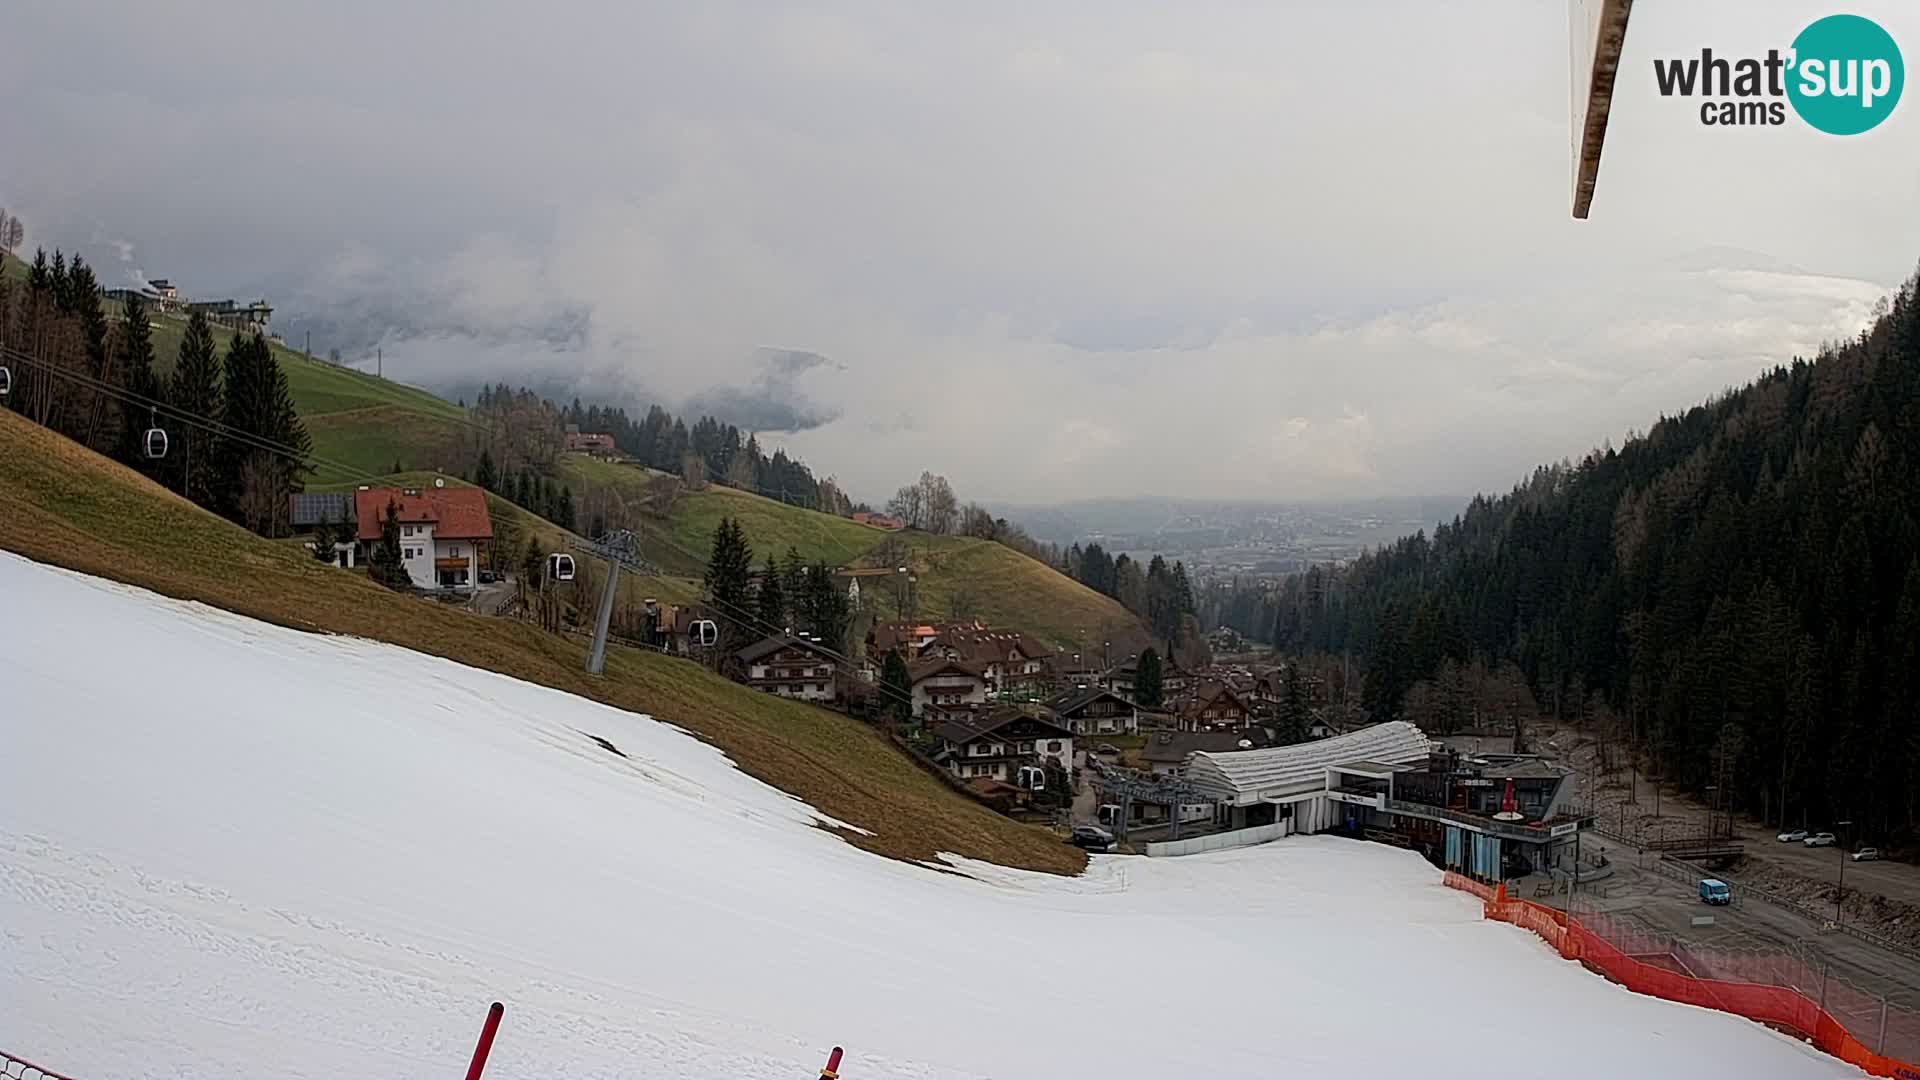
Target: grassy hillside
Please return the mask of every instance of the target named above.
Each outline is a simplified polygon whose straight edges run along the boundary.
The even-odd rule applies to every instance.
[[[486,498],[489,511],[502,552],[500,566],[518,573],[516,553],[523,552],[530,539],[544,552],[569,550],[569,545],[581,539],[578,535],[528,511],[498,495],[489,493]],[[698,576],[636,576],[623,574],[620,590],[622,603],[637,603],[649,597],[676,604],[693,604],[702,598],[703,586]],[[408,471],[382,476],[382,482],[400,487],[428,487],[439,479],[449,486],[473,487],[459,478],[426,471]],[[350,491],[361,481],[343,483],[316,482],[307,486],[309,491]]]
[[[1135,648],[1145,639],[1141,623],[1117,603],[1001,545],[966,538],[900,534],[912,544],[919,583],[918,615],[941,619],[961,609],[995,624],[1025,630],[1063,649],[1095,649],[1110,639],[1117,653]],[[431,469],[462,432],[460,407],[419,389],[306,358],[303,354],[276,345],[273,350],[288,378],[317,457],[345,468],[322,467],[309,479],[311,488],[342,487],[391,472],[396,462],[405,470]],[[723,516],[738,518],[760,562],[770,552],[781,558],[793,547],[806,559],[835,566],[880,564],[873,550],[888,534],[851,521],[716,485],[702,492],[682,494],[669,516],[637,515],[647,557],[669,575],[654,594],[669,600],[694,600],[715,530]],[[572,487],[578,505],[592,489],[615,489],[631,507],[644,505],[652,472],[568,454],[561,462],[560,480]],[[155,320],[155,346],[160,368],[171,370],[185,321],[162,316]],[[560,541],[556,527],[543,543],[550,551]],[[19,261],[8,260],[8,273],[21,273]],[[894,594],[882,586],[878,596],[890,601]],[[492,502],[520,514],[502,499]]]
[[[849,842],[891,857],[925,860],[943,851],[1051,872],[1077,872],[1084,857],[1043,830],[1017,824],[954,794],[864,724],[838,714],[748,691],[687,662],[618,646],[609,652],[606,678],[590,679],[581,670],[581,641],[548,635],[519,622],[481,617],[382,589],[362,578],[315,562],[288,545],[259,539],[125,469],[11,413],[0,412],[0,547],[43,561],[300,629],[368,636],[670,720],[725,750],[744,770],[874,835],[845,834]]]
[[[809,561],[823,561],[833,566],[845,565],[867,552],[885,536],[881,531],[840,517],[794,506],[731,489],[711,485],[706,491],[683,493],[663,527],[662,541],[685,557],[705,560],[722,517],[737,518],[760,560],[770,551],[783,558],[790,545]],[[643,501],[653,472],[570,454],[562,463],[562,475],[577,493],[601,486],[615,487],[633,505]]]
[[[1116,655],[1143,647],[1147,638],[1141,622],[1117,602],[1001,544],[971,538],[904,532],[895,534],[911,551],[909,563],[918,579],[918,615],[935,619],[966,611],[994,625],[1026,630],[1055,646],[1076,651],[1098,650],[1109,640]],[[712,536],[723,516],[738,518],[759,562],[771,551],[782,558],[791,544],[807,560],[822,560],[833,566],[880,566],[884,561],[874,549],[887,539],[888,533],[846,519],[789,505],[756,495],[718,486],[681,496],[667,521],[649,520],[650,551],[665,563],[695,575],[711,547]],[[651,474],[642,469],[569,456],[562,471],[577,493],[597,485],[616,485],[631,502],[642,499]],[[870,591],[882,617],[893,617],[894,591],[882,583]]]
[[[943,617],[956,611],[969,612],[991,625],[1022,629],[1061,649],[1097,654],[1108,641],[1115,657],[1144,648],[1148,636],[1140,620],[1118,603],[1047,566],[996,542],[967,538],[906,532],[899,534],[911,552],[908,564],[917,579],[918,615]],[[894,593],[883,583],[874,590],[882,611],[889,613]],[[859,561],[863,565],[879,565],[871,554]]]

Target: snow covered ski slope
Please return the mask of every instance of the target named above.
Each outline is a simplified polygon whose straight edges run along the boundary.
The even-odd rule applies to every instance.
[[[459,1076],[489,1000],[509,1005],[488,1077],[806,1080],[834,1042],[847,1045],[847,1080],[920,1078],[1483,1077],[1494,1073],[1586,1078],[1858,1076],[1850,1068],[1741,1019],[1631,995],[1558,959],[1533,934],[1480,919],[1478,907],[1417,858],[1383,847],[1317,837],[1181,860],[1098,858],[1084,878],[1066,880],[970,864],[956,874],[884,860],[843,843],[808,807],[736,771],[718,751],[651,719],[382,644],[301,634],[0,555],[0,1046],[87,1080],[152,1076],[417,1078]]]

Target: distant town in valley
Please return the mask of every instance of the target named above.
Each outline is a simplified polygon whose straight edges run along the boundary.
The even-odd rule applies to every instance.
[[[1342,564],[1368,551],[1450,520],[1467,507],[1468,496],[1435,495],[1316,501],[1226,501],[1141,498],[1067,502],[1044,507],[991,503],[994,513],[1021,524],[1035,539],[1060,545],[1099,543],[1111,555],[1125,554],[1143,563],[1155,555],[1181,559],[1197,576],[1263,578],[1302,572],[1314,564]]]

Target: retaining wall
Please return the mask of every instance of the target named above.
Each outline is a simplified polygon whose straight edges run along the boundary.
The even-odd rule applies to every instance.
[[[1272,824],[1172,841],[1152,842],[1144,845],[1144,854],[1154,857],[1178,856],[1265,843],[1288,835],[1288,824],[1283,821]]]

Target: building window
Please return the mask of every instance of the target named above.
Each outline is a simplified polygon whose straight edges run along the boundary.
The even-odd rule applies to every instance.
[[[1047,752],[1056,754],[1061,751],[1061,743],[1057,740],[1050,740],[1047,745]]]

